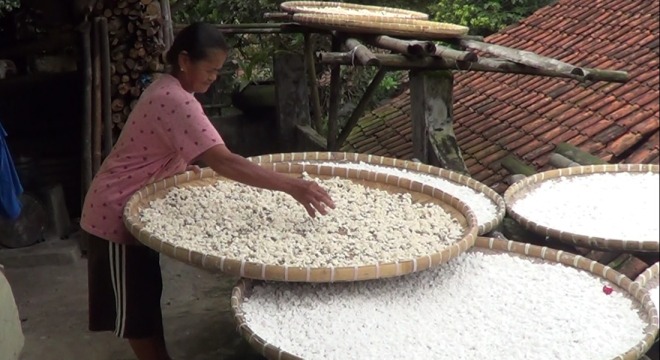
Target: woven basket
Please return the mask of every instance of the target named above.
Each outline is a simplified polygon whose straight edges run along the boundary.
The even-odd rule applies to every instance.
[[[458,25],[417,19],[395,18],[383,16],[351,16],[347,15],[299,13],[293,15],[293,21],[306,26],[328,30],[335,30],[352,33],[375,34],[408,37],[414,37],[420,39],[438,39],[459,37],[468,34],[469,28]]]
[[[643,287],[647,287],[649,285],[658,285],[649,281],[660,275],[660,262],[656,262],[656,263],[649,267],[636,278],[634,281],[640,283]]]
[[[660,168],[658,165],[627,164],[615,164],[613,165],[597,165],[572,167],[548,171],[533,175],[513,185],[505,192],[504,197],[508,214],[527,229],[554,239],[577,246],[603,250],[626,251],[655,252],[660,251],[659,242],[649,241],[636,241],[616,239],[610,239],[568,232],[561,229],[550,228],[537,223],[512,210],[513,205],[521,196],[526,194],[541,182],[562,177],[571,177],[602,173],[614,173],[623,172],[638,173],[651,172],[658,173]]]
[[[328,282],[355,281],[400,276],[433,267],[446,262],[464,252],[473,246],[477,233],[477,223],[473,212],[463,203],[457,199],[436,189],[423,184],[394,176],[369,172],[311,165],[301,165],[288,163],[274,163],[267,167],[285,175],[299,177],[304,171],[320,178],[339,177],[346,178],[363,185],[381,189],[394,193],[411,193],[414,202],[432,202],[442,207],[465,228],[463,237],[440,252],[398,262],[369,264],[362,266],[317,268],[285,266],[248,262],[244,260],[210,255],[177,246],[146,231],[139,217],[139,211],[148,205],[151,200],[164,197],[170,188],[177,186],[198,186],[209,185],[218,181],[226,181],[209,168],[205,168],[200,174],[189,172],[154,183],[135,193],[129,200],[124,211],[124,222],[131,233],[143,244],[159,252],[181,261],[207,270],[218,271],[237,276],[254,279],[294,282]]]
[[[475,247],[469,251],[493,251],[499,253],[511,253],[530,258],[541,259],[553,263],[559,263],[589,272],[600,278],[608,280],[614,285],[618,286],[618,290],[625,292],[640,303],[643,311],[648,317],[649,321],[644,331],[644,337],[631,349],[617,357],[618,360],[636,360],[642,358],[653,343],[655,337],[658,333],[658,315],[647,291],[638,283],[631,280],[609,267],[581,256],[559,251],[546,247],[541,247],[528,244],[498,239],[479,237],[475,243]],[[255,282],[245,279],[238,281],[232,292],[231,305],[238,332],[248,341],[250,345],[268,359],[293,360],[302,359],[279,348],[274,344],[270,344],[253,331],[247,324],[241,306],[245,298],[249,298]]]
[[[373,155],[342,152],[299,152],[297,153],[284,153],[263,155],[247,158],[251,161],[262,164],[288,162],[308,162],[312,163],[335,162],[358,163],[362,162],[370,164],[397,168],[438,177],[456,184],[465,186],[477,192],[482,194],[492,201],[495,206],[497,211],[494,217],[485,223],[478,224],[478,234],[483,235],[488,233],[500,225],[505,215],[506,207],[504,200],[499,194],[484,184],[469,177],[456,172],[417,162],[403,160],[392,158]]]
[[[369,16],[369,15],[358,13],[343,13],[341,9],[354,10],[360,10],[378,13],[382,16],[386,17],[401,18],[418,19],[425,20],[429,18],[429,15],[421,12],[414,11],[396,8],[357,4],[336,2],[312,1],[290,1],[281,3],[280,7],[282,11],[293,14],[298,13],[329,14],[343,15],[359,17],[360,16]],[[331,8],[337,9],[325,10]]]

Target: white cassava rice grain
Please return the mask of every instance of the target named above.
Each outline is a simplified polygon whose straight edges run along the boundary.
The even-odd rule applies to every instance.
[[[400,278],[351,283],[325,284],[268,283],[256,286],[252,294],[241,306],[248,326],[268,343],[308,360],[397,359],[471,360],[496,359],[556,360],[573,359],[608,360],[627,351],[643,339],[645,323],[631,299],[615,289],[609,296],[604,293],[602,280],[586,272],[562,265],[538,262],[507,254],[486,254],[471,250],[444,265]]]
[[[544,181],[512,204],[512,210],[522,216],[543,226],[563,231],[587,236],[636,241],[659,241],[660,237],[659,223],[660,205],[660,178],[658,173],[608,173],[558,178]]]
[[[438,204],[414,202],[410,193],[392,194],[380,189],[364,186],[349,180],[335,177],[327,180],[315,179],[328,191],[337,206],[326,215],[312,219],[301,205],[285,193],[261,189],[229,181],[220,181],[208,186],[172,188],[164,198],[154,200],[139,213],[146,231],[174,245],[206,254],[260,263],[285,266],[322,267],[354,266],[410,259],[437,253],[464,236],[464,228]]]
[[[386,166],[376,165],[362,162],[357,163],[323,162],[322,165],[343,168],[362,170],[366,170],[393,175],[422,183],[429,186],[436,188],[462,201],[474,212],[479,226],[483,225],[495,219],[497,215],[497,204],[480,192],[466,186],[444,179],[440,177],[399,168]],[[304,165],[308,162],[302,162]]]

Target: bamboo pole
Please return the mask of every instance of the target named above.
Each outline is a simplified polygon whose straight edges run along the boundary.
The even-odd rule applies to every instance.
[[[360,64],[367,66],[380,66],[380,61],[376,57],[367,47],[362,44],[357,40],[353,38],[347,38],[344,43],[345,46],[351,55],[358,60]]]
[[[478,61],[479,57],[473,52],[467,51],[461,51],[457,50],[444,46],[436,45],[436,50],[434,55],[447,59],[458,61],[470,62],[474,62]]]
[[[82,168],[81,175],[81,186],[82,198],[83,200],[91,184],[93,175],[92,164],[92,147],[91,143],[92,131],[92,71],[91,48],[91,25],[88,21],[82,28],[81,38],[82,42],[81,50],[82,60],[82,67],[84,75],[83,110],[83,116],[81,130],[82,144],[81,155]]]
[[[420,57],[414,58],[396,54],[374,54],[380,61],[382,67],[399,70],[408,69],[445,70],[476,71],[506,73],[552,77],[567,78],[580,81],[597,81],[622,82],[624,80],[619,71],[609,71],[603,70],[599,72],[594,72],[591,78],[581,77],[575,75],[540,69],[518,64],[507,60],[479,57],[476,62],[468,62],[436,57]],[[332,52],[319,52],[317,55],[318,61],[323,64],[332,65],[348,65],[352,64],[350,53]]]
[[[304,36],[304,53],[309,86],[311,98],[313,115],[312,122],[316,131],[320,131],[322,127],[322,120],[320,100],[315,64],[313,44],[311,40],[311,34],[307,33]]]
[[[109,39],[107,23],[107,19],[104,17],[100,17],[99,20],[100,53],[101,63],[102,104],[103,130],[103,151],[102,155],[104,159],[108,156],[112,148],[113,144],[112,128],[113,128],[112,118],[111,101],[112,94],[111,85],[111,65]]]
[[[340,100],[341,84],[341,80],[340,73],[341,69],[339,64],[335,64],[331,66],[330,94],[329,105],[328,123],[327,140],[328,150],[332,151],[336,149],[336,145],[338,128],[338,113]],[[333,51],[338,51],[341,46],[341,41],[336,34],[333,34],[331,47]],[[352,57],[349,53],[348,55],[352,62]]]
[[[165,45],[166,49],[165,50],[169,49],[172,45],[174,36],[173,31],[173,25],[170,4],[169,0],[160,0],[163,23],[161,27],[163,31],[163,41]]]
[[[569,159],[560,154],[556,153],[552,153],[550,157],[549,162],[551,165],[557,168],[562,168],[569,167],[580,166],[580,164]]]
[[[399,39],[384,35],[379,36],[368,39],[369,43],[377,47],[403,54],[416,55],[429,55],[435,53],[436,49],[436,45],[430,41],[404,40]]]
[[[93,153],[92,156],[92,167],[94,176],[98,171],[101,165],[102,153],[102,117],[103,119],[102,107],[101,65],[100,46],[100,35],[98,18],[93,20],[92,27],[92,49],[93,101],[92,144]]]
[[[370,100],[387,73],[386,69],[380,69],[376,74],[366,89],[364,93],[341,132],[337,140],[336,148],[340,150],[344,142],[345,142],[363,114]]]
[[[581,68],[555,59],[550,58],[527,51],[509,48],[494,44],[490,44],[479,41],[464,39],[459,42],[464,47],[485,52],[508,60],[535,68],[583,77],[585,74]]]

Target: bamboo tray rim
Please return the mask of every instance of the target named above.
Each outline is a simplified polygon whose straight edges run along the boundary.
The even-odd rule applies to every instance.
[[[600,250],[616,250],[646,252],[660,252],[660,241],[639,241],[600,237],[574,233],[551,227],[541,225],[517,212],[512,209],[518,195],[528,193],[531,188],[547,180],[596,174],[629,172],[630,173],[660,173],[660,166],[649,164],[609,164],[605,165],[598,165],[578,166],[546,171],[532,175],[512,185],[505,191],[504,198],[507,213],[515,220],[528,230],[570,244]]]
[[[495,216],[488,221],[482,224],[478,224],[478,235],[482,235],[490,232],[500,225],[504,218],[506,213],[506,205],[502,196],[501,196],[491,188],[469,176],[453,171],[422,163],[375,155],[346,152],[297,152],[260,155],[246,158],[249,160],[258,163],[291,162],[317,161],[334,162],[340,162],[344,161],[352,163],[356,163],[363,162],[372,165],[378,165],[392,167],[410,171],[425,175],[436,176],[452,183],[467,187],[478,193],[481,193],[495,205],[496,211]]]
[[[330,267],[312,267],[284,266],[252,262],[207,254],[175,245],[146,231],[139,215],[140,202],[146,201],[174,186],[184,186],[188,183],[199,180],[210,179],[226,180],[209,168],[204,168],[198,175],[191,171],[150,184],[132,195],[124,209],[124,223],[131,234],[140,242],[158,252],[188,264],[207,270],[218,271],[244,278],[290,282],[324,282],[358,281],[401,276],[430,268],[446,262],[471,248],[477,236],[478,229],[475,215],[470,208],[458,199],[441,191],[421,183],[390,175],[328,167],[307,166],[296,164],[272,163],[270,169],[291,175],[297,175],[306,172],[312,175],[325,176],[338,176],[350,179],[371,181],[395,187],[400,190],[420,193],[437,200],[440,206],[447,206],[462,216],[467,223],[462,225],[464,234],[461,239],[455,241],[440,251],[415,258],[391,262],[381,262],[352,266]],[[453,214],[445,209],[453,218]]]
[[[287,13],[304,13],[327,14],[327,12],[319,11],[310,8],[331,8],[333,7],[349,9],[387,12],[398,15],[398,17],[402,17],[402,15],[408,15],[404,18],[429,19],[429,14],[417,11],[399,8],[381,6],[336,2],[312,1],[287,1],[280,4],[280,8]],[[355,16],[366,16],[359,14],[349,14]]]
[[[359,16],[328,14],[306,13],[297,13],[292,16],[292,20],[303,25],[325,29],[337,29],[349,32],[371,32],[394,35],[423,37],[438,36],[456,37],[465,35],[469,32],[469,28],[461,25],[416,19],[387,17],[383,16]]]
[[[541,247],[532,244],[492,238],[480,237],[475,240],[475,246],[470,250],[491,250],[497,253],[507,253],[516,254],[527,258],[544,260],[553,263],[558,263],[589,272],[593,275],[607,280],[616,285],[639,303],[647,318],[643,338],[632,348],[617,357],[613,360],[636,360],[641,358],[653,344],[654,340],[658,333],[658,314],[647,290],[639,283],[631,280],[624,275],[606,265],[601,264],[586,257],[546,247]],[[273,360],[302,360],[302,358],[292,354],[268,342],[257,334],[248,326],[241,306],[245,295],[249,295],[254,284],[259,282],[248,279],[239,279],[232,290],[231,305],[234,320],[237,325],[237,332],[248,341],[250,345],[268,359]]]
[[[636,277],[635,282],[638,282],[642,287],[649,288],[650,283],[649,281],[660,275],[660,262],[656,262]]]

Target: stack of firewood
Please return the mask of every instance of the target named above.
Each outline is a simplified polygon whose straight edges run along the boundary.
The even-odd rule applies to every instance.
[[[164,29],[164,18],[170,17],[165,13],[170,10],[158,0],[106,0],[96,2],[96,16],[102,16],[107,19],[107,23],[111,63],[110,67],[111,79],[111,94],[112,121],[113,127],[121,129],[124,125],[128,116],[148,82],[149,75],[164,71],[163,53],[166,48],[167,36]]]

